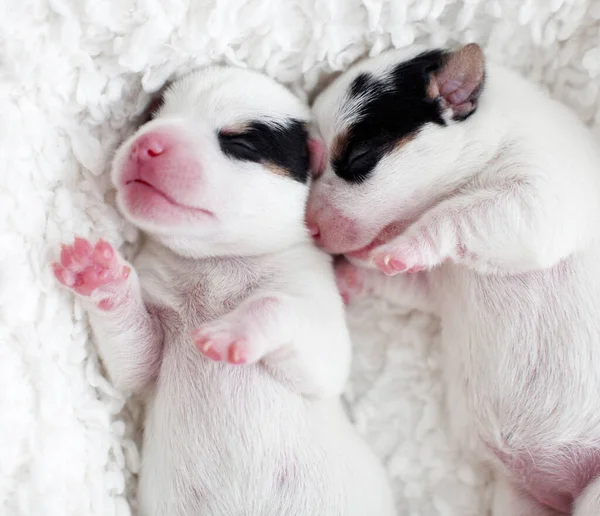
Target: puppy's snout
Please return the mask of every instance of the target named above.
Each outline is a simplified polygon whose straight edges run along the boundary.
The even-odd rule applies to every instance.
[[[356,222],[352,219],[348,218],[342,211],[327,203],[312,203],[309,201],[306,217],[306,225],[316,244],[327,251],[333,253],[342,253],[346,252],[354,246],[358,235]]]
[[[175,204],[194,206],[198,196],[198,189],[202,179],[201,166],[195,154],[195,149],[189,140],[183,132],[170,127],[162,127],[140,135],[133,139],[129,146],[122,164],[121,173],[119,177],[119,185],[126,188],[130,197],[139,200],[140,196],[144,196],[144,202],[150,202],[148,194],[150,188],[154,195],[158,192]]]
[[[165,137],[159,134],[150,133],[142,136],[132,145],[130,156],[133,159],[140,162],[147,161],[157,157],[167,152],[168,144]]]

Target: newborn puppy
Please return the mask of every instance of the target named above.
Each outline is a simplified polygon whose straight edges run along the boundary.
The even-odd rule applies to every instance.
[[[382,468],[346,419],[338,399],[349,373],[350,342],[329,256],[315,247],[303,222],[309,181],[308,109],[282,86],[258,73],[214,66],[176,81],[165,93],[164,101],[152,121],[142,126],[116,153],[112,172],[119,208],[130,221],[146,233],[147,240],[134,265],[127,264],[106,241],[93,245],[81,238],[62,250],[60,262],[54,265],[57,280],[77,294],[88,311],[97,344],[111,378],[120,388],[145,393],[147,404],[139,497],[142,516],[365,516],[393,514],[391,494]]]
[[[380,272],[354,268],[346,262],[338,268],[338,280],[345,296],[383,291],[384,296],[412,297],[414,305],[441,315],[450,412],[455,432],[467,441],[471,435],[491,458],[500,479],[494,501],[494,516],[600,516],[600,158],[590,134],[576,117],[536,87],[504,68],[485,64],[481,49],[472,43],[455,51],[393,51],[355,65],[322,93],[314,104],[315,119],[328,150],[328,162],[313,186],[306,215],[314,237],[328,252],[346,255],[353,263],[400,276],[386,280]]]

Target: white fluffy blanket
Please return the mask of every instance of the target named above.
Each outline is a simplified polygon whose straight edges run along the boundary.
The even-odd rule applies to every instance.
[[[112,207],[107,170],[112,150],[130,129],[133,118],[148,100],[147,92],[157,89],[169,77],[216,60],[260,69],[301,91],[311,90],[321,75],[344,68],[361,54],[423,42],[439,45],[475,40],[485,45],[489,56],[515,67],[542,82],[590,123],[599,118],[600,0],[31,0],[3,0],[0,4],[0,398],[0,515],[125,516],[134,511],[135,476],[140,454],[133,440],[136,412],[104,377],[80,306],[54,283],[47,265],[61,244],[76,233],[95,238],[101,235],[119,246],[135,242],[137,236]],[[355,371],[348,396],[357,425],[386,463],[402,515],[481,515],[486,512],[484,472],[463,462],[449,442],[443,413],[436,322],[420,314],[371,302],[353,308],[350,315],[356,349]]]

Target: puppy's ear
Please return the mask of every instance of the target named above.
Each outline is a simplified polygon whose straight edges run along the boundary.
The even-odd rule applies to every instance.
[[[451,117],[456,120],[464,120],[476,110],[479,97],[483,88],[485,76],[485,58],[482,50],[477,44],[471,43],[447,55],[441,69],[431,74],[430,83],[428,89],[428,95],[433,99],[439,99],[441,106],[443,110],[451,110]]]

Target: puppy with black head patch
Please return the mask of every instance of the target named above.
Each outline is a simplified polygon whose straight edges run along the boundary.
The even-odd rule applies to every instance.
[[[428,50],[393,51],[355,65],[321,93],[314,103],[315,119],[329,155],[312,188],[306,218],[315,238],[328,252],[345,255],[352,264],[343,261],[337,269],[339,286],[347,298],[371,292],[401,299],[441,315],[450,418],[459,438],[480,443],[479,452],[489,457],[500,477],[494,499],[493,516],[598,516],[600,512],[600,160],[597,146],[585,126],[570,112],[532,84],[507,69],[486,63],[481,49],[473,43],[454,51]]]
[[[164,101],[152,119],[120,147],[114,160],[112,174],[120,210],[148,237],[133,266],[125,262],[106,241],[94,245],[80,238],[64,248],[54,268],[57,280],[77,294],[87,309],[99,349],[110,376],[118,387],[144,394],[147,404],[139,490],[141,516],[391,516],[395,511],[384,471],[345,417],[338,399],[349,373],[350,342],[329,256],[314,245],[303,221],[309,187],[309,163],[313,146],[306,133],[310,110],[281,85],[252,71],[215,67],[196,72],[175,82],[165,93]]]

